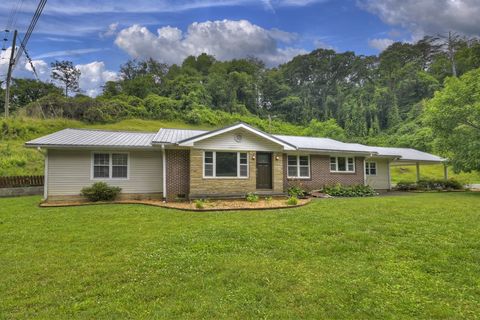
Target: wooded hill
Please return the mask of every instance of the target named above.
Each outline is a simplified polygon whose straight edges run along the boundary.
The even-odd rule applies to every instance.
[[[425,111],[427,103],[437,91],[441,91],[448,77],[457,78],[480,66],[480,41],[474,37],[470,39],[452,35],[446,38],[426,37],[416,43],[395,43],[377,56],[363,56],[350,52],[338,53],[332,50],[319,49],[305,55],[301,55],[276,68],[268,68],[255,58],[226,61],[218,61],[206,54],[185,59],[181,65],[167,65],[151,59],[126,62],[120,69],[120,80],[105,83],[102,94],[93,99],[79,93],[73,97],[64,97],[61,90],[49,84],[19,79],[15,80],[13,88],[13,104],[18,114],[42,118],[69,118],[91,123],[107,123],[129,118],[155,119],[166,121],[178,120],[193,124],[216,126],[240,120],[259,126],[266,131],[288,133],[306,134],[379,145],[411,147],[430,152],[450,153],[437,147],[438,135],[433,133],[435,129]]]

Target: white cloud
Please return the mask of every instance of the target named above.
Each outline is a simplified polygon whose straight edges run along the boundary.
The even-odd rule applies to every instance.
[[[53,51],[41,54],[35,57],[35,59],[53,58],[56,57],[68,57],[97,52],[105,50],[107,50],[103,48],[85,48],[81,49],[63,50],[57,51]]]
[[[112,81],[117,79],[117,74],[112,71],[106,70],[104,62],[98,61],[93,61],[93,62],[86,64],[75,65],[81,71],[80,80],[80,88],[88,95],[94,97],[101,93],[101,85],[102,87],[106,81]]]
[[[377,15],[386,23],[393,26],[400,26],[409,30],[412,32],[414,40],[422,37],[426,34],[435,35],[439,33],[444,33],[451,30],[467,35],[480,35],[480,1],[476,0],[424,0],[420,1],[416,0],[358,0],[361,7]]]
[[[102,33],[100,33],[100,37],[103,38],[113,36],[117,34],[117,30],[119,25],[119,23],[117,22],[109,25],[106,31]]]
[[[229,20],[216,21],[195,22],[190,25],[185,33],[177,28],[168,26],[158,29],[156,34],[152,33],[145,27],[138,25],[134,25],[119,32],[115,41],[116,45],[125,51],[131,56],[137,58],[146,58],[151,57],[166,63],[180,63],[186,57],[190,55],[198,55],[204,52],[214,56],[220,60],[225,60],[253,56],[262,60],[268,65],[275,65],[287,61],[297,54],[305,53],[305,50],[291,47],[280,48],[277,42],[291,42],[295,35],[277,29],[267,30],[246,20],[233,21]]]
[[[95,61],[85,64],[79,64],[75,66],[81,71],[80,82],[80,89],[88,95],[93,97],[101,93],[101,86],[103,86],[105,82],[118,79],[117,73],[106,69],[104,62],[100,61]],[[34,79],[35,77],[30,63],[23,57],[14,70],[13,77],[18,78],[27,78]],[[38,75],[40,80],[47,82],[51,81],[50,77],[51,71],[50,65],[45,60],[32,60],[32,62]],[[5,57],[9,57],[11,48],[9,48],[1,54],[0,59],[0,79],[4,80],[8,67],[8,59],[1,59]]]
[[[378,50],[379,51],[383,51],[395,42],[394,40],[387,38],[377,38],[373,39],[369,39],[368,42],[369,46]]]

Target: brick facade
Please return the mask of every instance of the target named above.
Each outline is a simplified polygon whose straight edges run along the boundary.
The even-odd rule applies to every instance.
[[[190,190],[189,186],[190,176],[190,150],[170,149],[166,149],[166,169],[167,199],[173,200],[180,196],[188,197]]]
[[[286,190],[291,186],[296,185],[308,191],[312,190],[319,189],[326,185],[334,185],[338,183],[345,185],[355,185],[364,183],[364,168],[363,157],[355,157],[355,173],[334,173],[330,172],[330,156],[326,155],[310,155],[310,179],[287,179],[287,156],[285,153],[283,157],[284,175],[284,185]]]
[[[248,152],[249,170],[249,174],[248,178],[203,178],[203,150],[196,149],[192,149],[190,156],[190,193],[192,196],[209,195],[237,195],[242,196],[249,192],[253,192],[257,191],[256,186],[256,152]],[[272,165],[273,169],[272,181],[273,189],[272,191],[280,193],[283,192],[283,158],[281,153],[273,153]]]

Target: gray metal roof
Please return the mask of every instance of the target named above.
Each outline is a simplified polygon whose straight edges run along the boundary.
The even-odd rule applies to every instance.
[[[316,150],[336,151],[345,152],[354,152],[369,153],[376,152],[370,147],[358,144],[346,143],[335,140],[328,138],[309,137],[301,136],[274,135],[274,136],[295,146],[299,149]]]
[[[24,144],[29,147],[117,147],[121,148],[152,147],[152,144],[176,144],[184,140],[210,132],[203,130],[173,129],[166,129],[162,128],[157,133],[133,132],[100,130],[74,129],[65,129],[46,136],[35,139]],[[372,154],[372,156],[382,156],[395,158],[399,161],[408,162],[420,161],[425,162],[442,162],[446,160],[435,155],[413,149],[405,148],[375,147],[354,143],[346,143],[327,138],[281,135],[271,135],[274,137],[287,143],[301,150],[354,153]]]
[[[379,155],[390,156],[396,156],[396,155],[400,156],[400,161],[414,161],[435,162],[442,162],[446,160],[446,159],[440,157],[432,154],[409,148],[382,147],[369,147],[376,151]]]
[[[26,146],[37,147],[35,146],[49,147],[57,146],[60,147],[64,146],[79,147],[130,147],[151,147],[151,143],[156,134],[154,133],[130,132],[118,131],[75,129],[65,129],[30,141],[26,143]]]
[[[169,143],[174,144],[180,141],[191,138],[195,136],[207,133],[210,131],[198,130],[176,129],[161,128],[157,133],[153,139],[152,143]]]

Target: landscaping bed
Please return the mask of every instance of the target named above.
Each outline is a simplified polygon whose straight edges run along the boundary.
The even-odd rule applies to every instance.
[[[211,200],[203,201],[203,208],[198,208],[196,203],[193,201],[171,202],[166,202],[159,200],[128,200],[106,201],[91,202],[85,201],[73,201],[69,202],[65,201],[58,202],[52,201],[47,201],[40,204],[40,207],[57,207],[80,206],[89,205],[112,204],[141,204],[160,207],[191,211],[218,211],[241,210],[249,210],[276,209],[297,207],[302,206],[310,202],[311,199],[299,199],[297,205],[291,205],[287,204],[287,198],[275,198],[267,200],[261,199],[256,202],[250,202],[243,199],[215,200]]]

